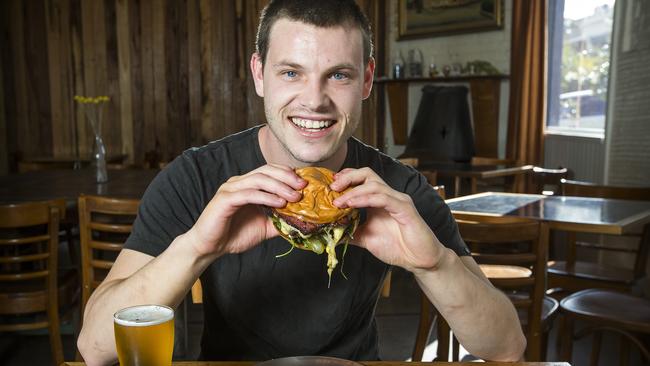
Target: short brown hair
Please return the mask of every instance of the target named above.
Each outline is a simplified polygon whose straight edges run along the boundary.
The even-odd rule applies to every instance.
[[[260,56],[263,65],[268,52],[269,38],[272,25],[279,19],[284,18],[309,24],[319,27],[350,26],[357,26],[360,30],[362,35],[364,52],[364,60],[366,64],[373,54],[372,32],[368,19],[354,0],[271,0],[267,6],[261,11],[260,21],[256,37],[256,51]]]

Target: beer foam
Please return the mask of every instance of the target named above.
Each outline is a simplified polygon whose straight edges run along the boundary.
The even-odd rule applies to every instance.
[[[125,326],[151,326],[163,323],[174,318],[174,311],[170,307],[158,305],[140,305],[138,306],[129,307],[119,311],[114,314],[114,320],[117,324]]]

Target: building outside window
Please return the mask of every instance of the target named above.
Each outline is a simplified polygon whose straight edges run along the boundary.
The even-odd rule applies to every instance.
[[[550,0],[549,5],[549,29],[548,100],[547,133],[565,134],[597,137],[604,138],[610,56],[613,22],[614,0]]]

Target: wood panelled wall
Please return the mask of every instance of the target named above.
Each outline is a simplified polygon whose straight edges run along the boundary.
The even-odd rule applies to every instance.
[[[93,141],[89,125],[73,100],[74,95],[108,95],[111,99],[105,111],[102,129],[109,154],[127,154],[129,163],[142,164],[147,154],[155,153],[163,160],[169,160],[188,147],[198,145],[264,122],[263,102],[255,93],[248,65],[253,50],[258,17],[267,0],[130,0],[11,0],[0,3],[0,45],[4,104],[4,110],[0,110],[6,122],[7,150],[10,156],[73,156],[77,149],[83,157],[92,152]],[[375,144],[375,94],[364,105],[364,120],[356,136],[371,144]],[[382,18],[384,1],[359,1],[376,28],[375,44],[383,45],[383,25],[375,21]],[[383,69],[383,55],[378,55],[379,67]]]

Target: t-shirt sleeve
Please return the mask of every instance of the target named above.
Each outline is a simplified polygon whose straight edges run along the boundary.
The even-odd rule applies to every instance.
[[[407,182],[405,192],[411,196],[418,211],[428,225],[442,244],[451,249],[459,256],[472,255],[467,246],[460,236],[457,224],[454,219],[451,211],[444,201],[434,190],[423,175],[414,171]],[[410,171],[415,169],[408,168]]]
[[[188,231],[196,220],[202,211],[204,199],[198,178],[199,174],[196,163],[192,159],[190,154],[186,152],[178,157],[156,176],[147,189],[140,203],[137,216],[133,226],[132,232],[125,244],[125,248],[135,250],[153,256],[158,256],[165,250],[176,237]]]

